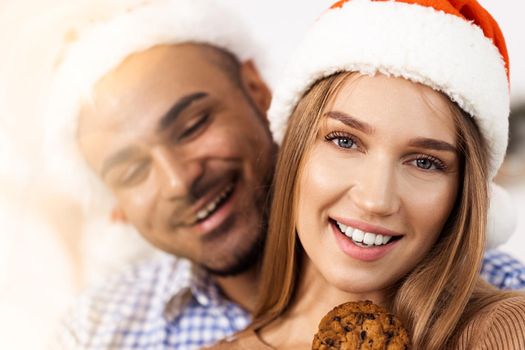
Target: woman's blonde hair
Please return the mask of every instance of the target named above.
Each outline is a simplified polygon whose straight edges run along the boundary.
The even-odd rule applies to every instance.
[[[487,193],[487,154],[483,139],[472,118],[468,117],[451,101],[450,105],[457,131],[457,139],[462,161],[457,199],[453,210],[445,225],[438,241],[419,265],[392,288],[390,310],[401,318],[411,337],[414,349],[443,349],[454,340],[455,331],[467,322],[464,316],[465,310],[476,289],[478,302],[488,287],[478,278],[485,245],[485,229],[488,204]],[[346,79],[354,73],[342,72],[320,80],[306,93],[297,105],[290,119],[280,152],[274,180],[273,195],[265,253],[262,265],[261,298],[255,312],[254,328],[259,328],[283,314],[293,300],[298,278],[303,252],[295,232],[298,185],[305,158],[315,141],[324,108]]]

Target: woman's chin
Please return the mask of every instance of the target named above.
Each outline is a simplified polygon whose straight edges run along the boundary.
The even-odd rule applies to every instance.
[[[341,292],[347,294],[352,298],[359,300],[368,299],[373,300],[381,295],[396,282],[394,281],[380,280],[375,276],[360,276],[356,275],[343,279],[341,275],[325,276],[325,278],[329,284]]]

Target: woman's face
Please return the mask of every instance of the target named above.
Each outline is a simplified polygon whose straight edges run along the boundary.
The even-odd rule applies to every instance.
[[[305,155],[304,164],[299,181],[299,197],[296,226],[299,238],[309,258],[308,264],[312,264],[330,285],[347,292],[359,293],[378,292],[390,286],[414,268],[429,251],[436,241],[453,207],[457,195],[460,164],[453,115],[444,96],[427,87],[403,79],[377,75],[373,77],[355,75],[346,80],[324,111],[316,139],[311,151]]]

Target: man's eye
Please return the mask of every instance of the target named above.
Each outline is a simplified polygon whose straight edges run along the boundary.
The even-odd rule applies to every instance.
[[[123,175],[119,178],[118,183],[121,186],[133,186],[138,184],[142,182],[147,176],[149,167],[148,168],[149,163],[147,161],[136,166],[133,166],[126,170]]]
[[[209,114],[205,114],[200,117],[193,123],[188,126],[182,133],[179,138],[179,139],[183,139],[188,137],[192,135],[198,131],[206,124],[208,120],[210,115]]]

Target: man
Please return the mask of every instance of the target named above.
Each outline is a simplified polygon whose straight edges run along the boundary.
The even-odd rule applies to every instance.
[[[245,327],[255,300],[257,287],[257,263],[262,252],[265,230],[265,210],[273,171],[276,148],[270,133],[266,113],[270,103],[270,93],[250,58],[249,39],[228,13],[212,2],[189,0],[162,0],[136,3],[101,17],[81,31],[75,33],[57,66],[47,113],[50,155],[60,160],[78,157],[91,169],[78,169],[77,187],[81,192],[81,172],[95,174],[117,199],[113,215],[134,225],[146,240],[169,255],[142,265],[82,297],[65,322],[62,343],[63,348],[162,348],[193,349],[211,343]],[[68,131],[75,151],[70,153],[64,146]]]
[[[61,139],[66,133],[73,140],[71,156],[88,165],[90,169],[78,170],[97,175],[116,198],[114,216],[131,223],[151,244],[169,254],[138,265],[133,269],[86,293],[65,320],[62,343],[63,348],[102,349],[196,349],[214,342],[244,328],[248,324],[257,293],[257,264],[263,248],[269,188],[273,171],[276,148],[269,131],[266,114],[270,101],[270,93],[242,44],[251,42],[242,38],[243,30],[232,30],[234,20],[211,2],[192,0],[171,0],[138,3],[109,18],[105,16],[92,30],[74,35],[75,40],[60,62],[48,112],[50,143],[57,143],[56,150],[69,151]]]

